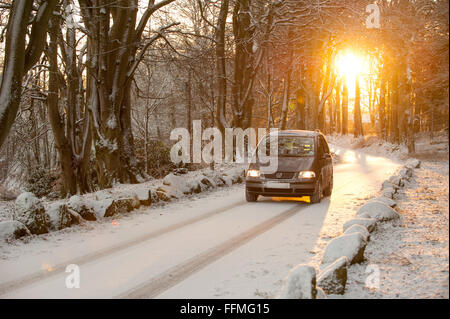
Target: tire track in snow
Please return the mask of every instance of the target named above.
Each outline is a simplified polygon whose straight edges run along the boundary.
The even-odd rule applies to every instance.
[[[296,205],[279,214],[224,242],[171,268],[143,284],[136,287],[116,297],[117,298],[130,298],[134,299],[141,298],[153,298],[170,288],[181,282],[198,271],[248,242],[254,238],[269,230],[308,206],[304,207]]]
[[[79,257],[57,265],[53,266],[51,271],[41,271],[1,284],[0,285],[0,296],[11,291],[16,290],[39,281],[56,275],[64,272],[67,265],[72,264],[82,265],[126,249],[130,247],[166,234],[212,217],[230,210],[236,207],[246,204],[246,201],[240,201],[215,210],[187,220],[170,225],[139,237],[108,248]]]

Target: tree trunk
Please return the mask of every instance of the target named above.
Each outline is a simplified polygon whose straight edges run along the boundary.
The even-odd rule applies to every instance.
[[[348,79],[344,78],[343,83],[342,102],[342,134],[347,136],[348,132],[348,93],[347,80]]]
[[[25,0],[17,0],[12,2],[10,13],[8,20],[3,64],[3,72],[1,77],[0,90],[0,147],[2,146],[15,120],[20,103],[22,91],[22,78],[39,59],[44,48],[47,31],[48,22],[52,14],[57,1],[53,0],[43,1],[37,9],[36,16],[31,25],[31,33],[29,39],[28,45],[26,46],[27,29],[29,25],[33,5],[33,1]]]
[[[359,76],[356,76],[355,83],[355,95],[354,116],[354,137],[364,136],[363,135],[362,118],[361,114],[360,97],[360,93]]]

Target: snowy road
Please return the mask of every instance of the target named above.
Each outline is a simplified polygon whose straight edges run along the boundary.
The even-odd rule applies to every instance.
[[[370,196],[378,193],[381,182],[388,177],[398,168],[399,164],[385,158],[370,156],[346,149],[334,148],[336,153],[340,154],[341,162],[334,167],[334,188],[332,196],[315,205],[297,201],[261,199],[256,203],[245,203],[244,198],[244,185],[239,185],[210,192],[158,208],[145,208],[111,223],[94,223],[89,230],[79,228],[51,234],[45,239],[37,238],[26,244],[20,243],[0,248],[0,298],[275,298],[279,293],[289,269],[299,263],[318,263],[325,243],[342,232],[342,223],[354,214],[355,208]],[[80,289],[68,289],[65,284],[68,274],[64,271],[68,264],[77,264],[80,268]]]

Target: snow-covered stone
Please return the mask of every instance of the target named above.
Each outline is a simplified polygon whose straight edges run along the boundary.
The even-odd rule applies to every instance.
[[[367,244],[366,238],[362,234],[357,232],[352,234],[345,234],[331,240],[326,247],[324,255],[322,259],[322,264],[326,265],[334,262],[343,256],[346,256],[351,264],[362,262],[364,258],[364,251]]]
[[[400,187],[398,185],[392,184],[392,182],[388,180],[387,180],[382,183],[381,189],[384,190],[392,188],[392,189],[396,190]]]
[[[390,199],[393,199],[394,197],[395,192],[396,194],[396,190],[394,188],[390,187],[389,187],[385,189],[383,189],[382,194],[382,196],[386,197]]]
[[[317,286],[323,289],[326,294],[344,294],[347,280],[347,266],[349,262],[348,258],[346,256],[342,256],[330,265],[323,270],[319,275],[317,281]]]
[[[188,173],[188,169],[186,168],[177,168],[173,170],[173,174],[178,175],[183,175]]]
[[[24,224],[18,221],[14,220],[9,220],[5,221],[1,221],[0,224],[0,239],[9,241],[10,240],[17,239],[24,236],[31,235],[30,231],[27,228]]]
[[[172,199],[166,194],[166,190],[164,188],[160,187],[157,188],[156,193],[159,202],[160,201],[168,202]]]
[[[369,202],[381,202],[393,208],[397,205],[396,201],[393,200],[393,199],[385,197],[386,196],[379,196],[379,197],[369,200]]]
[[[142,188],[135,191],[137,198],[139,201],[140,205],[146,206],[150,206],[152,202],[152,194],[151,190],[146,188]]]
[[[388,183],[389,182],[393,185],[398,186],[396,187],[401,187],[403,186],[401,178],[398,176],[394,175],[392,176],[388,179]]]
[[[67,207],[69,210],[78,214],[84,219],[89,221],[93,221],[97,220],[95,210],[93,206],[88,203],[81,197],[77,195],[73,195],[69,200],[67,204]]]
[[[404,167],[400,170],[398,175],[403,179],[405,180],[409,180],[412,176],[413,172],[413,169],[409,167],[404,166]]]
[[[368,241],[370,238],[370,234],[366,227],[363,226],[358,224],[354,224],[345,230],[344,234],[347,234],[360,233],[365,236],[366,240]]]
[[[293,268],[290,272],[285,286],[280,297],[282,299],[316,299],[317,292],[316,287],[316,275],[315,268],[308,265],[300,264]]]
[[[371,232],[375,229],[377,220],[373,218],[366,218],[358,217],[350,220],[345,223],[344,224],[343,229],[344,227],[344,232],[350,227],[355,224],[361,225],[365,227],[369,232]]]
[[[71,226],[74,224],[79,224],[83,218],[76,212],[68,209],[66,204],[60,202],[56,202],[50,204],[47,208],[47,212],[50,218],[50,224],[52,230],[58,230],[66,228]]]
[[[136,208],[135,204],[136,202],[134,198],[119,198],[113,200],[113,204],[115,208],[113,215],[118,214],[124,214],[130,212]],[[113,216],[111,215],[107,216],[104,217],[106,217]]]
[[[412,169],[416,168],[420,168],[420,164],[421,164],[420,160],[413,158],[409,159],[408,159],[405,165],[405,167],[412,168]]]
[[[389,206],[381,202],[374,201],[365,203],[362,207],[360,207],[356,215],[362,218],[371,218],[375,219],[380,222],[394,219],[399,218],[399,214],[393,209]]]
[[[47,233],[50,225],[50,219],[48,215],[45,211],[44,207],[40,200],[33,194],[29,192],[24,192],[16,198],[15,204],[14,219],[24,224],[29,230],[33,234],[40,234]]]

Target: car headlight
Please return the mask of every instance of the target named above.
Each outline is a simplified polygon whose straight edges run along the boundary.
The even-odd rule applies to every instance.
[[[313,171],[301,171],[298,176],[299,178],[310,179],[315,178],[316,175],[315,174]]]
[[[247,177],[260,177],[260,172],[259,170],[251,169],[247,171]]]

